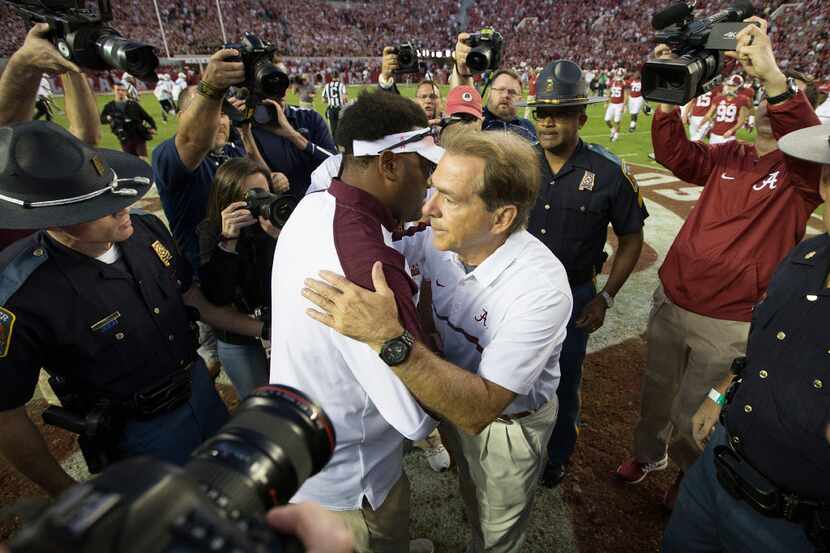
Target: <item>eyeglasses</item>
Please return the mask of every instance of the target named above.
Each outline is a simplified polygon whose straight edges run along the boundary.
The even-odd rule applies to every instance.
[[[520,96],[521,92],[514,89],[507,88],[503,87],[495,87],[491,88],[491,92],[496,92],[500,94],[505,94],[509,97],[513,97]]]

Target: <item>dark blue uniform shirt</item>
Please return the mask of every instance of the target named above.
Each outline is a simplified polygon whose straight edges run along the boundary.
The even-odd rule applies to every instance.
[[[505,121],[497,117],[485,106],[483,110],[483,119],[482,129],[487,131],[500,130],[506,132],[513,132],[534,144],[538,142],[535,127],[528,119],[517,117],[510,121]]]
[[[292,126],[310,142],[304,151],[298,150],[292,142],[262,127],[254,126],[253,131],[254,138],[261,154],[271,171],[284,173],[290,182],[290,192],[298,198],[303,197],[311,182],[311,173],[332,154],[336,154],[337,150],[326,122],[315,110],[288,106],[285,110],[286,117]]]
[[[231,142],[225,145],[221,153],[210,152],[201,163],[192,171],[188,170],[181,160],[175,144],[175,136],[159,144],[154,150],[152,157],[153,177],[158,190],[162,206],[169,223],[173,237],[181,252],[194,269],[199,268],[199,243],[196,228],[205,217],[209,195],[215,173],[226,159],[246,156],[244,148]]]
[[[548,246],[565,267],[572,287],[584,283],[601,270],[609,222],[618,236],[640,232],[648,214],[633,176],[616,156],[598,145],[586,144],[580,140],[576,150],[557,174],[553,174],[540,146],[536,146],[542,176],[538,200],[531,213],[528,230]]]
[[[191,285],[191,268],[178,254],[171,236],[159,219],[149,214],[132,214],[133,236],[118,244],[124,264],[109,265],[65,247],[41,231],[6,248],[0,255],[0,378],[0,411],[22,406],[32,397],[41,367],[97,395],[117,400],[128,400],[135,393],[164,381],[170,374],[196,360],[194,339],[182,295]]]
[[[742,374],[743,381],[726,411],[726,425],[734,447],[746,457],[753,466],[784,490],[809,498],[830,500],[830,445],[827,441],[827,432],[830,421],[830,290],[826,283],[830,266],[830,236],[824,234],[800,243],[778,267],[763,299],[755,306],[747,351],[747,364]]]

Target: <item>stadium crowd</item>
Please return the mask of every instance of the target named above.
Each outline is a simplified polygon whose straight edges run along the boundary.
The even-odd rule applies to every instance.
[[[278,44],[280,54],[289,57],[332,57],[341,58],[378,56],[384,46],[411,40],[425,48],[438,49],[450,47],[456,36],[461,2],[449,0],[433,0],[412,10],[408,17],[400,17],[400,3],[387,0],[369,3],[312,1],[299,4],[286,0],[246,0],[239,2],[223,0],[220,4],[228,40],[232,43],[248,30]],[[467,12],[469,29],[490,25],[504,34],[507,42],[505,63],[516,68],[522,61],[535,68],[554,59],[572,59],[591,69],[609,69],[617,66],[634,67],[652,47],[650,21],[643,14],[656,12],[668,3],[663,0],[600,0],[593,2],[574,0],[522,0],[511,4],[509,11],[497,0],[479,0],[471,4]],[[788,7],[772,23],[770,34],[781,56],[781,67],[795,66],[822,79],[829,76],[830,47],[827,24],[830,19],[830,4],[821,0],[805,0]],[[223,43],[215,1],[161,0],[158,5],[171,55],[207,54]],[[163,52],[155,10],[151,2],[120,2],[113,5],[115,25],[130,36],[157,46]],[[0,7],[0,57],[10,54],[21,43],[24,31],[19,19],[6,4]],[[376,77],[379,63],[339,60],[340,70],[350,74],[350,83],[363,82],[363,68]],[[295,61],[306,68],[301,73],[317,73],[332,65],[329,61]],[[726,0],[711,0],[697,5],[702,11],[711,12],[729,5]],[[780,0],[761,1],[764,14],[768,15],[784,2]]]

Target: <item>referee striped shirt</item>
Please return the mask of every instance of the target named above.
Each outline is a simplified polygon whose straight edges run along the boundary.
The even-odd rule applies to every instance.
[[[333,80],[324,86],[323,94],[323,98],[327,103],[329,107],[334,107],[338,108],[343,106],[346,96],[346,88],[344,84],[338,80]]]

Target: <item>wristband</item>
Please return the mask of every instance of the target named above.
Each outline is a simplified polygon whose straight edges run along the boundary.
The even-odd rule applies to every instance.
[[[221,101],[225,95],[225,90],[222,90],[203,79],[197,84],[197,92],[201,95],[208,98]]]
[[[237,240],[240,238],[238,236],[234,237],[226,235],[227,234],[222,233],[219,238],[219,242],[225,242]]]
[[[726,404],[726,397],[717,390],[712,387],[709,392],[707,397],[711,400],[718,405],[722,407]]]

